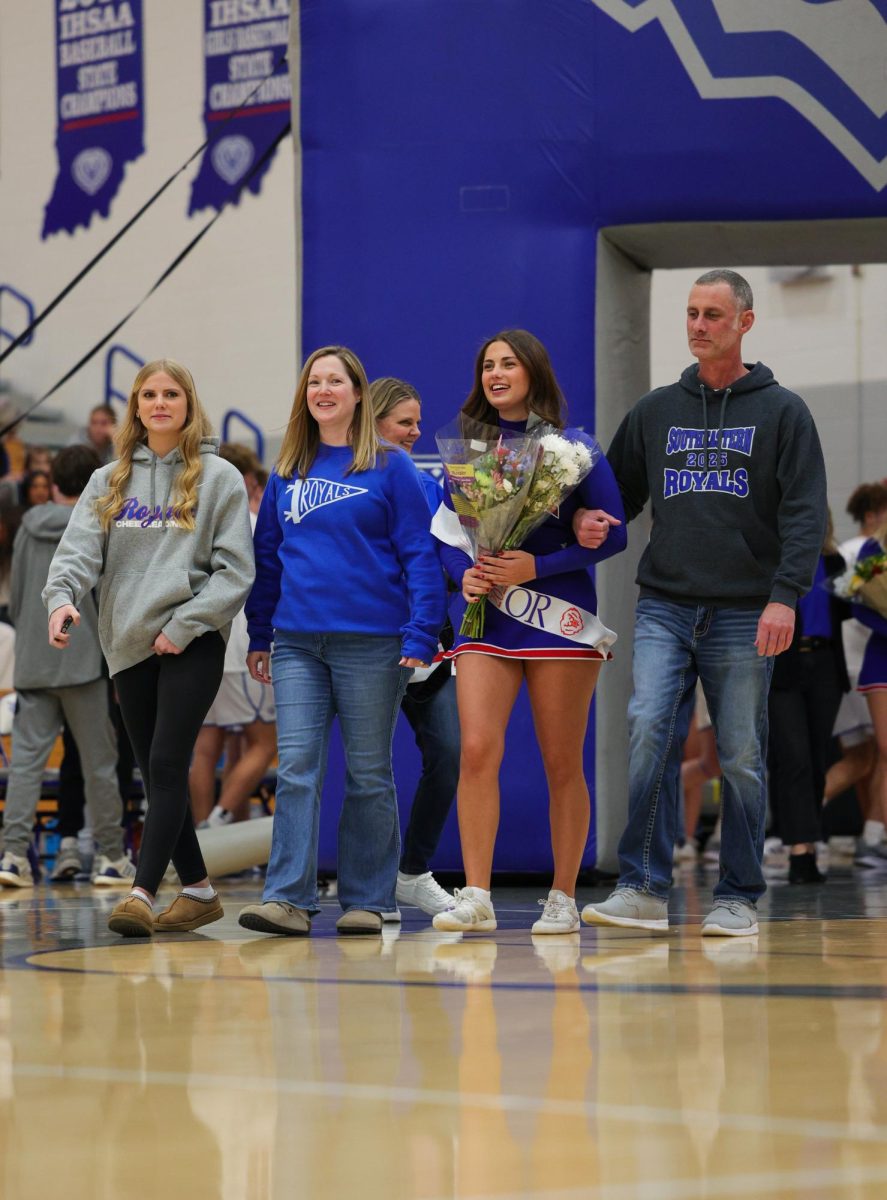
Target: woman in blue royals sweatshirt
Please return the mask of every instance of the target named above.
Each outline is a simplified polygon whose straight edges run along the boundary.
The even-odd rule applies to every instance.
[[[413,670],[432,661],[446,613],[443,573],[428,526],[428,509],[417,470],[404,451],[380,446],[366,375],[358,358],[345,347],[327,346],[312,353],[302,371],[278,463],[265,491],[255,533],[256,581],[246,607],[250,641],[248,668],[255,679],[273,685],[278,718],[278,783],[272,848],[262,903],[245,906],[239,917],[242,926],[265,933],[306,936],[318,907],[316,886],[320,803],[332,719],[338,716],[348,768],[338,835],[338,895],[344,914],[336,925],[341,934],[380,934],[384,913],[394,913],[400,838],[391,756],[393,734],[404,690]]]

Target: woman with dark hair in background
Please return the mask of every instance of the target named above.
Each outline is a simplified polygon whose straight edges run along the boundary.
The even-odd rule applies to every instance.
[[[522,682],[526,683],[548,785],[554,875],[552,887],[532,931],[537,934],[570,933],[580,929],[574,891],[590,825],[590,800],[583,768],[583,752],[592,695],[613,635],[597,621],[597,599],[589,568],[623,550],[627,542],[619,488],[603,455],[579,486],[526,540],[522,548],[474,562],[457,546],[461,535],[449,495],[431,527],[440,540],[444,567],[462,591],[450,609],[454,628],[459,629],[466,606],[496,588],[516,586],[549,598],[548,608],[582,613],[579,637],[565,636],[557,622],[545,630],[516,618],[494,603],[487,603],[483,641],[458,635],[450,655],[458,658],[457,689],[462,745],[458,800],[459,825],[467,887],[456,893],[457,907],[434,917],[435,929],[485,932],[497,927],[489,890],[494,846],[499,820],[499,774],[510,715]],[[564,431],[567,408],[544,345],[525,330],[507,330],[486,341],[476,359],[473,388],[461,411],[466,417],[505,429],[524,432],[542,420]],[[579,506],[607,511],[613,524],[598,549],[585,549],[576,543],[571,519]]]
[[[789,848],[789,883],[821,883],[825,880],[816,863],[816,844],[821,838],[821,814],[830,741],[842,694],[849,688],[840,624],[850,613],[847,605],[826,589],[826,580],[844,571],[844,560],[835,543],[830,513],[828,529],[811,590],[798,601],[794,635],[790,647],[775,659],[768,704],[769,726],[768,760],[774,831]]]
[[[871,716],[877,749],[877,758],[871,787],[872,805],[870,816],[887,824],[887,616],[863,604],[853,604],[853,615],[872,631],[866,647],[858,681],[858,690],[865,695]],[[887,522],[859,548],[858,560],[887,552]],[[867,865],[881,865],[878,859],[872,859]],[[860,861],[858,851],[856,861]]]
[[[51,472],[41,469],[37,469],[27,472],[20,485],[20,491],[22,508],[26,511],[33,507],[47,503],[52,499],[52,487]]]

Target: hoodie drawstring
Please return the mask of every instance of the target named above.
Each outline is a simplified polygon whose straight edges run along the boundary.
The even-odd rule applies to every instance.
[[[702,400],[703,412],[703,445],[704,457],[703,461],[707,470],[710,461],[708,456],[709,452],[708,438],[709,428],[708,423],[706,389],[704,384],[700,383],[699,386]],[[722,444],[727,402],[731,394],[731,387],[724,388],[716,432],[717,434],[715,450],[719,451]],[[720,465],[719,457],[715,464]]]

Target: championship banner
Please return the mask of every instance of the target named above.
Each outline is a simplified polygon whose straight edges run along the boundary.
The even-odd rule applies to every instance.
[[[57,123],[56,143],[59,171],[51,197],[45,209],[42,239],[63,230],[72,233],[80,226],[87,228],[95,214],[106,217],[122,180],[125,166],[144,154],[142,31],[142,0],[55,0],[56,27]]]
[[[288,41],[290,0],[204,0],[204,44],[205,78],[204,118],[207,137],[211,139],[192,187],[188,215],[207,207],[220,208],[280,130],[281,122],[290,113],[291,87],[285,57]],[[248,183],[248,189],[257,195],[273,155]],[[219,137],[219,122],[225,120],[224,130]],[[242,106],[246,106],[235,116],[230,115]]]

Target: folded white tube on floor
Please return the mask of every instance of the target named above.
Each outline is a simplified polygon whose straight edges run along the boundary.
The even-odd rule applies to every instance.
[[[247,820],[223,827],[198,830],[197,836],[210,878],[216,878],[267,863],[270,857],[273,817],[268,816]]]

